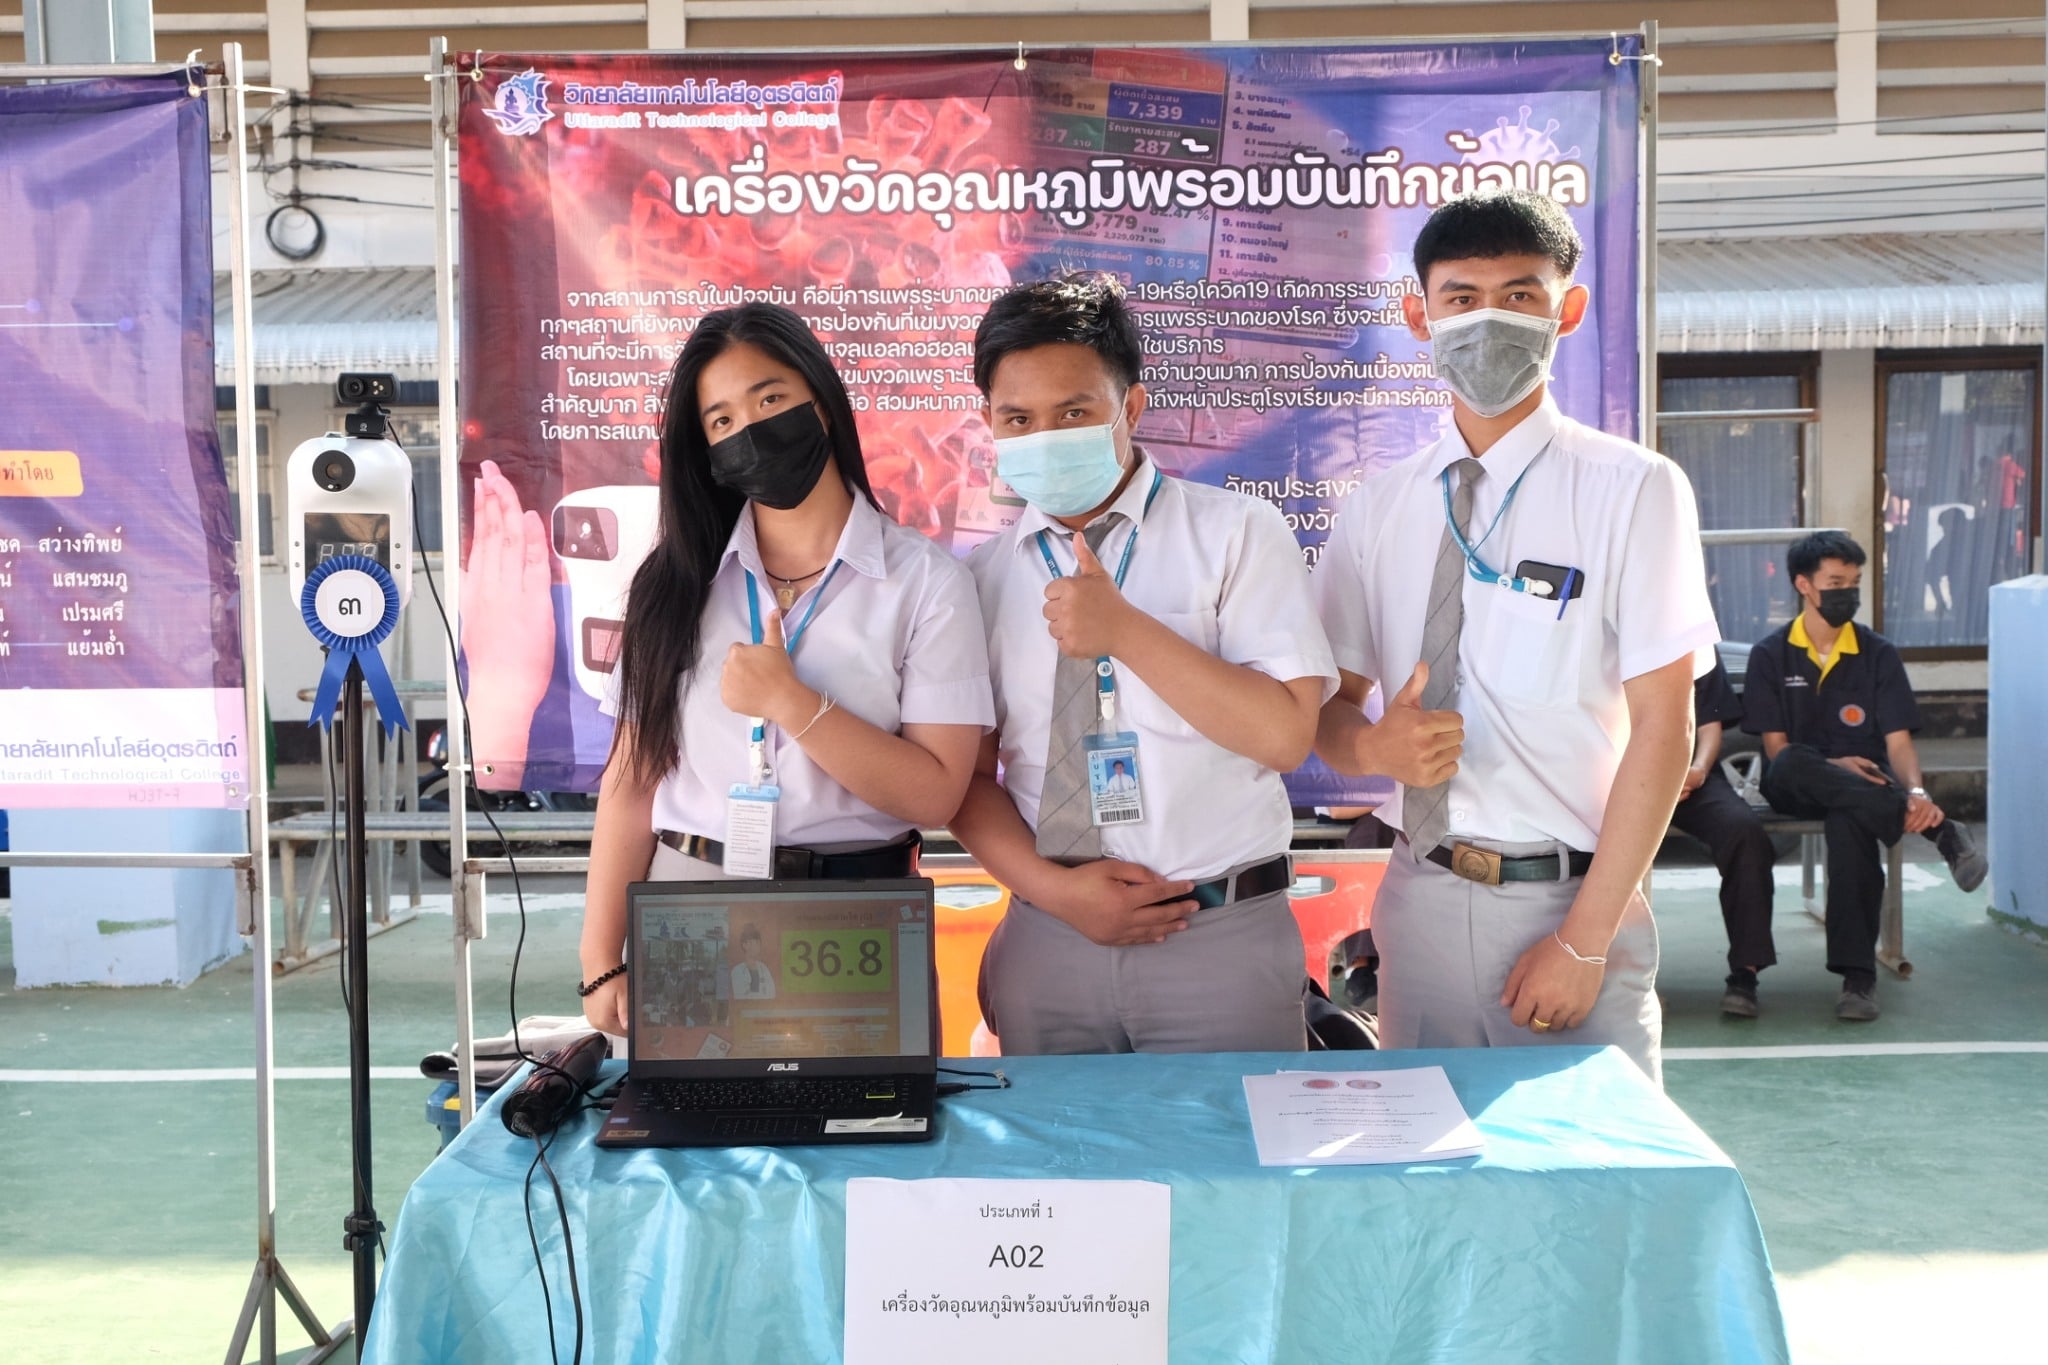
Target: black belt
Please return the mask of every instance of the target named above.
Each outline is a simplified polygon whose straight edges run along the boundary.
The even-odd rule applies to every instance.
[[[1489,885],[1516,882],[1559,881],[1559,855],[1507,856],[1462,842],[1447,848],[1440,845],[1426,853],[1427,860],[1467,880]],[[1594,859],[1591,853],[1570,851],[1568,862],[1568,877],[1577,878],[1585,875]]]
[[[1196,884],[1187,895],[1176,899],[1193,899],[1203,909],[1215,909],[1233,901],[1243,901],[1284,889],[1292,885],[1293,877],[1290,856],[1283,854],[1238,873],[1235,877],[1223,877]]]
[[[774,851],[774,877],[783,880],[851,880],[910,877],[917,876],[921,835],[914,830],[897,841],[876,848],[840,853],[824,853],[801,847],[778,846]],[[685,855],[715,865],[723,865],[725,848],[722,842],[705,836],[657,829],[657,840]]]

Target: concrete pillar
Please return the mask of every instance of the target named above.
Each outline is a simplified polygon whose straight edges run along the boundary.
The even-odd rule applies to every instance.
[[[1876,426],[1876,385],[1875,352],[1868,350],[1823,351],[1820,358],[1818,406],[1820,417],[1817,447],[1809,465],[1809,510],[1815,524],[1845,528],[1875,557],[1882,550],[1878,535],[1880,516],[1876,487],[1882,437]]]

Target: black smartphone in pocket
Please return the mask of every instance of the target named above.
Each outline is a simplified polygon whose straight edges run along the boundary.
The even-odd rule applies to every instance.
[[[1541,599],[1561,604],[1575,599],[1583,594],[1586,582],[1585,573],[1573,567],[1553,565],[1526,559],[1516,569],[1515,576],[1529,581],[1547,583],[1552,591]]]

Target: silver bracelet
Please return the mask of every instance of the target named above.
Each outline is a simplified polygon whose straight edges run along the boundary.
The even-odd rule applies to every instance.
[[[1586,965],[1605,966],[1608,960],[1605,955],[1584,955],[1579,952],[1571,945],[1563,940],[1560,935],[1554,931],[1553,938],[1558,944],[1573,960]]]
[[[808,723],[789,737],[793,740],[799,741],[825,716],[835,705],[834,699],[820,688],[821,705]]]

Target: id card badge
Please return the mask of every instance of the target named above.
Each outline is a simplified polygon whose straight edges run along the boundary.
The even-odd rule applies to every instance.
[[[735,784],[729,789],[722,869],[730,876],[751,879],[771,879],[774,871],[775,819],[780,790],[778,785]]]
[[[1105,734],[1097,733],[1084,736],[1084,744],[1088,768],[1089,794],[1092,823],[1098,827],[1140,823],[1143,819],[1143,812],[1137,751],[1138,739],[1135,733],[1125,731]]]

